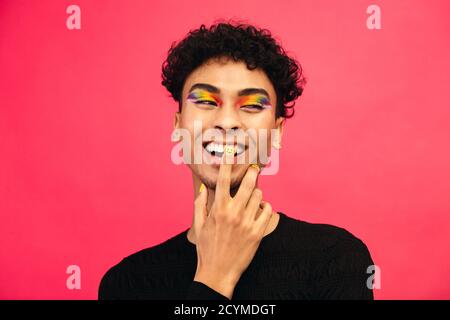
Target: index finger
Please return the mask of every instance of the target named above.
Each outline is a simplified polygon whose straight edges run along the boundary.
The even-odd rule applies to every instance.
[[[255,188],[260,171],[258,164],[253,164],[248,167],[247,171],[242,180],[239,189],[234,197],[236,202],[240,203],[245,207],[252,193]]]
[[[222,160],[220,165],[217,183],[216,185],[215,200],[219,202],[230,198],[230,192],[231,174],[235,150],[234,146],[224,145],[224,152],[221,160]]]

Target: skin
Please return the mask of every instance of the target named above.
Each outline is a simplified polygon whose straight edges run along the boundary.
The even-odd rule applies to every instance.
[[[272,232],[278,224],[279,215],[268,202],[263,201],[263,193],[258,187],[257,181],[260,170],[249,165],[256,162],[262,167],[259,159],[250,159],[248,149],[245,154],[247,162],[242,164],[232,163],[234,158],[225,153],[219,164],[188,164],[192,172],[195,195],[193,221],[187,235],[189,241],[196,245],[198,261],[194,280],[205,284],[216,291],[231,299],[236,285],[253,258],[263,237]],[[257,132],[262,129],[268,130],[267,142],[270,147],[272,129],[277,129],[278,143],[281,143],[284,121],[283,117],[275,118],[276,95],[274,87],[264,71],[258,69],[248,70],[244,62],[236,62],[227,58],[215,58],[206,62],[191,73],[186,80],[183,87],[181,112],[176,112],[174,120],[174,128],[184,128],[190,132],[192,146],[199,137],[194,136],[194,120],[202,120],[202,131],[213,127],[224,133],[230,131],[253,129]],[[272,108],[260,109],[245,105],[242,101],[251,101],[242,96],[242,89],[256,88],[266,90]],[[188,98],[192,87],[197,84],[208,84],[220,90],[214,93],[220,103],[198,103]],[[261,142],[256,138],[253,142],[259,148]],[[198,192],[202,183],[206,186],[203,191]],[[245,142],[250,143],[249,138]]]

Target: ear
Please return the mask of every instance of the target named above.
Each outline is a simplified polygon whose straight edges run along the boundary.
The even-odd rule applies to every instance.
[[[280,117],[276,119],[275,126],[275,133],[276,133],[274,137],[272,137],[272,143],[273,147],[279,150],[280,148],[281,150],[281,144],[283,133],[284,126],[285,122],[285,118],[284,117]]]
[[[174,130],[171,137],[171,141],[175,142],[180,141],[181,137],[181,136],[178,131],[178,128],[179,130],[181,119],[180,121],[181,113],[179,112],[175,112],[174,116],[174,120],[173,125]]]

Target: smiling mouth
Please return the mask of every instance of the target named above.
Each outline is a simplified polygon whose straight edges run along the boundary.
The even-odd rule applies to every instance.
[[[224,150],[226,146],[230,146],[234,147],[235,153],[234,152],[234,157],[235,157],[243,153],[247,148],[247,146],[242,144],[229,144],[214,142],[203,142],[203,147],[207,152],[213,156],[220,157],[222,157],[224,153]]]

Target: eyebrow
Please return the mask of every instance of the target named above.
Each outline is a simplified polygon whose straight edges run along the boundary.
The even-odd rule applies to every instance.
[[[238,96],[245,96],[249,95],[258,94],[264,95],[268,98],[269,98],[269,94],[268,93],[265,89],[259,88],[248,88],[241,90],[238,92]]]
[[[259,88],[245,88],[247,89],[243,89],[238,92],[238,96],[246,96],[256,94],[260,94],[264,95],[268,98],[269,98],[269,94],[268,93],[265,89]],[[213,93],[219,94],[220,93],[220,89],[212,85],[204,83],[196,83],[190,88],[189,92],[191,92],[196,89],[202,89],[210,92]]]
[[[196,83],[190,88],[189,92],[191,92],[196,89],[202,89],[208,91],[212,93],[220,93],[220,89],[219,89],[216,87],[215,86],[203,83]]]

